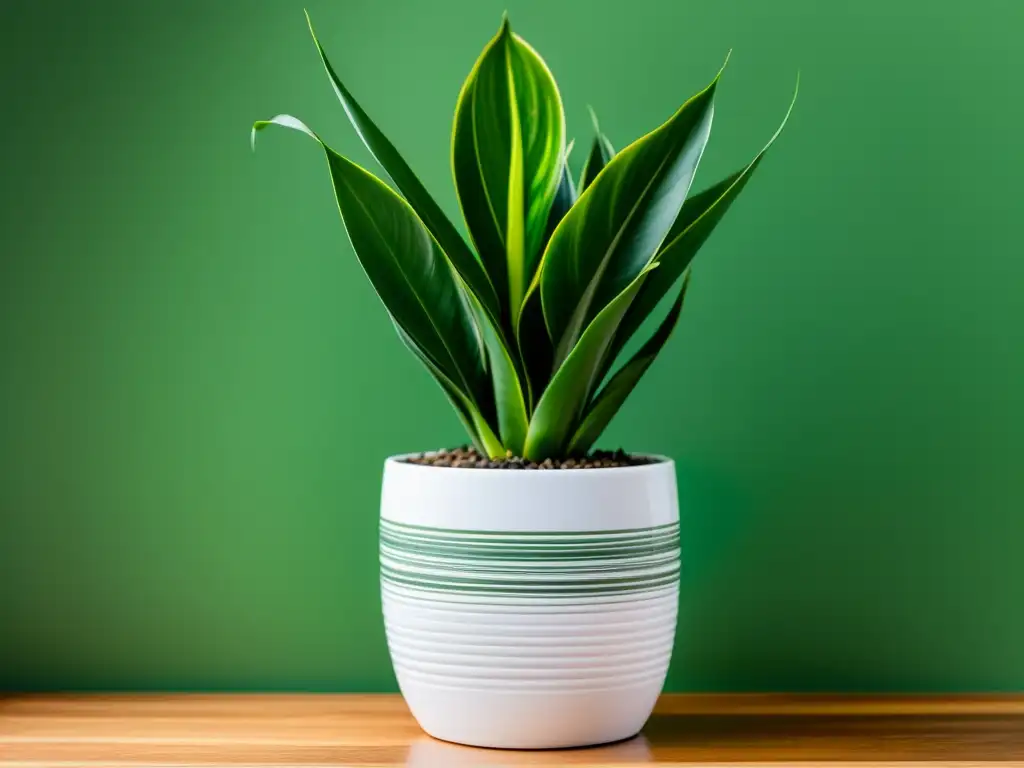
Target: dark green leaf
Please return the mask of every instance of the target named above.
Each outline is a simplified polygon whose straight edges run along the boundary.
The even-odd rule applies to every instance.
[[[515,328],[525,293],[537,265],[550,209],[560,180],[565,144],[564,114],[555,81],[541,58],[523,39],[512,33],[506,18],[497,36],[487,46],[464,84],[457,103],[452,146],[452,162],[458,196],[470,234],[504,306],[509,331]]]
[[[334,89],[349,119],[362,140],[415,211],[433,237],[438,242],[461,277],[484,306],[496,317],[501,314],[496,292],[481,264],[472,253],[459,233],[437,204],[393,145],[366,114],[335,72],[317,38],[307,12],[307,22],[318,52]]]
[[[508,350],[506,335],[501,327],[501,303],[485,270],[469,250],[464,241],[395,149],[366,115],[336,74],[314,34],[314,41],[333,86],[350,119],[364,141],[381,163],[440,244],[470,292],[479,302],[483,311],[474,315],[485,343],[490,365],[499,430],[507,447],[522,446],[525,436],[527,417],[523,383]],[[522,69],[532,72],[521,42],[509,39],[509,58],[514,74]],[[516,145],[521,149],[537,151],[530,135]],[[523,119],[521,129],[535,131],[538,127]],[[535,111],[536,105],[524,98],[518,102]],[[530,85],[524,76],[515,74],[515,81]]]
[[[492,458],[497,458],[505,455],[505,448],[494,434],[490,426],[476,407],[440,369],[402,328],[398,323],[394,322],[397,333],[408,348],[430,372],[441,387],[479,452]]]
[[[483,310],[478,308],[477,313],[482,331],[484,344],[488,354],[489,372],[492,383],[500,435],[502,444],[516,455],[521,455],[525,441],[528,425],[527,405],[524,385],[508,349],[502,340],[499,330]]]
[[[560,180],[550,211],[541,250],[543,250],[557,226],[568,212],[577,199],[577,194],[568,163],[568,159],[574,146],[574,142],[570,142],[566,149]]]
[[[394,321],[469,403],[486,416],[482,407],[492,402],[474,320],[466,305],[457,277],[444,253],[407,202],[376,177],[333,151],[312,131],[294,117],[282,115],[253,125],[253,141],[257,131],[274,124],[302,131],[316,140],[326,154],[339,210],[357,258]]]
[[[684,104],[668,122],[618,153],[581,196],[554,233],[544,257],[539,283],[544,315],[551,338],[555,341],[555,365],[564,361],[591,320],[651,262],[683,205],[711,128],[714,93],[719,79],[718,75],[709,86]]]
[[[550,379],[552,372],[554,350],[545,325],[538,291],[532,289],[520,312],[517,331],[520,353],[528,383],[529,401],[531,410]],[[576,193],[568,163],[573,145],[571,141],[567,148],[560,184],[549,217],[545,245],[558,224],[575,202]]]
[[[568,445],[578,426],[591,394],[599,381],[599,375],[618,324],[648,274],[658,264],[652,264],[645,267],[624,290],[602,309],[584,331],[576,345],[555,373],[540,399],[530,421],[525,448],[525,456],[533,460],[565,455]]]
[[[595,135],[590,152],[587,157],[580,175],[579,192],[581,193],[590,185],[600,172],[611,160],[615,153],[613,146],[601,130],[596,114],[593,109],[589,108],[593,124]]]
[[[530,292],[520,314],[518,333],[520,356],[524,364],[528,386],[528,400],[531,413],[553,373],[554,349],[544,322],[539,292],[535,290]]]
[[[747,166],[706,190],[699,193],[686,201],[656,257],[662,267],[646,282],[624,318],[615,343],[615,353],[619,351],[690,264],[693,258],[750,179],[766,153],[784,129],[797,97],[798,83],[789,107],[778,129],[764,147]]]
[[[648,369],[670,336],[679,318],[689,280],[688,272],[678,297],[657,330],[643,346],[602,388],[587,410],[586,414],[571,441],[568,450],[569,455],[585,455],[616,414],[625,400]]]

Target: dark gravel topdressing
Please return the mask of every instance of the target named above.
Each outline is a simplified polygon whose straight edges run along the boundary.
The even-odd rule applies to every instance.
[[[430,466],[443,467],[485,469],[567,470],[640,466],[657,462],[647,457],[629,455],[621,449],[615,451],[595,451],[585,457],[558,460],[546,459],[541,462],[530,461],[510,454],[504,459],[493,460],[481,455],[471,446],[463,446],[452,450],[444,449],[412,456],[405,459],[407,463]]]

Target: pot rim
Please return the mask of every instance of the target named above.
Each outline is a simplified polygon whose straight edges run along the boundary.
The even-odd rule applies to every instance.
[[[409,463],[406,459],[421,455],[423,451],[391,455],[385,459],[385,465],[401,467],[403,471],[418,471],[449,470],[478,472],[483,471],[497,473],[513,473],[519,476],[536,474],[547,477],[584,473],[591,475],[602,473],[631,473],[655,471],[668,465],[674,465],[674,460],[670,457],[660,454],[637,452],[628,455],[653,460],[648,464],[613,467],[602,467],[581,469],[537,470],[514,470],[507,468],[488,468],[483,470],[475,467],[448,467]]]

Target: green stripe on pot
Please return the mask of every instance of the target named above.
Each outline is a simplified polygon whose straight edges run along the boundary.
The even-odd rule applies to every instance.
[[[525,532],[454,530],[399,523],[382,519],[380,535],[381,578],[385,584],[449,595],[495,594],[544,597],[581,597],[644,592],[676,584],[679,573],[679,526],[677,522],[633,530],[568,532]]]
[[[576,533],[555,533],[539,535],[526,533],[522,535],[506,532],[490,534],[471,531],[459,532],[431,533],[423,529],[414,530],[381,520],[381,538],[398,543],[472,546],[483,548],[498,548],[502,547],[525,548],[540,550],[603,547],[615,547],[675,541],[679,531],[678,523],[641,530],[625,535],[610,536],[606,534]]]
[[[632,560],[625,563],[597,564],[586,562],[575,564],[554,563],[544,564],[527,561],[516,563],[480,561],[468,562],[458,562],[418,559],[403,556],[389,551],[382,554],[382,562],[386,557],[387,563],[405,567],[409,570],[451,570],[468,572],[509,573],[561,574],[565,573],[588,574],[598,574],[608,572],[621,572],[625,570],[646,570],[671,566],[677,562],[679,557],[678,551],[674,551],[665,556],[652,559],[642,559]]]
[[[472,584],[454,583],[413,578],[400,575],[382,573],[382,581],[389,584],[449,594],[472,593],[525,595],[550,597],[569,596],[594,596],[624,593],[642,592],[673,585],[678,581],[678,570],[658,579],[646,581],[627,581],[613,584],[568,586],[526,582],[519,584],[495,582]]]
[[[442,574],[427,574],[396,569],[382,562],[381,571],[383,575],[442,581],[453,584],[478,585],[482,586],[499,584],[514,586],[549,585],[553,588],[566,586],[581,587],[597,587],[608,585],[629,583],[638,584],[663,578],[666,574],[665,569],[652,574],[623,574],[608,576],[597,576],[586,579],[575,578],[571,579],[560,578],[555,580],[548,580],[539,575],[535,579],[463,576],[454,571]],[[679,567],[675,565],[667,570],[669,574],[678,573]],[[519,573],[512,576],[523,576]]]
[[[615,549],[540,552],[533,550],[504,549],[495,551],[483,551],[470,547],[450,547],[395,545],[382,539],[382,545],[400,552],[452,559],[495,560],[527,560],[544,562],[566,560],[605,560],[628,559],[670,552],[678,548],[678,544],[672,543],[653,546],[644,546]]]

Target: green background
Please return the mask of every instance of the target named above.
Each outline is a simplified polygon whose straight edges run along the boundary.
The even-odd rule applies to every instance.
[[[1024,260],[1020,241],[1024,3],[1014,0],[804,0],[681,2],[647,0],[370,2],[309,0],[309,9],[338,70],[453,217],[457,211],[448,165],[450,119],[460,84],[508,5],[514,27],[544,54],[562,86],[571,136],[589,140],[588,102],[618,147],[656,126],[711,77],[733,49],[698,187],[747,162],[776,128],[800,69],[802,93],[789,127],[697,262],[686,309],[674,338],[606,435],[605,446],[672,454],[678,461],[684,554],[680,626],[669,686],[676,690],[1024,690]],[[0,688],[395,690],[379,616],[376,521],[381,463],[385,455],[463,442],[458,422],[431,380],[403,348],[351,253],[339,221],[322,156],[299,135],[268,132],[254,156],[248,146],[250,122],[284,111],[300,116],[358,162],[371,163],[333,96],[308,36],[299,1],[35,2],[0,2]]]

